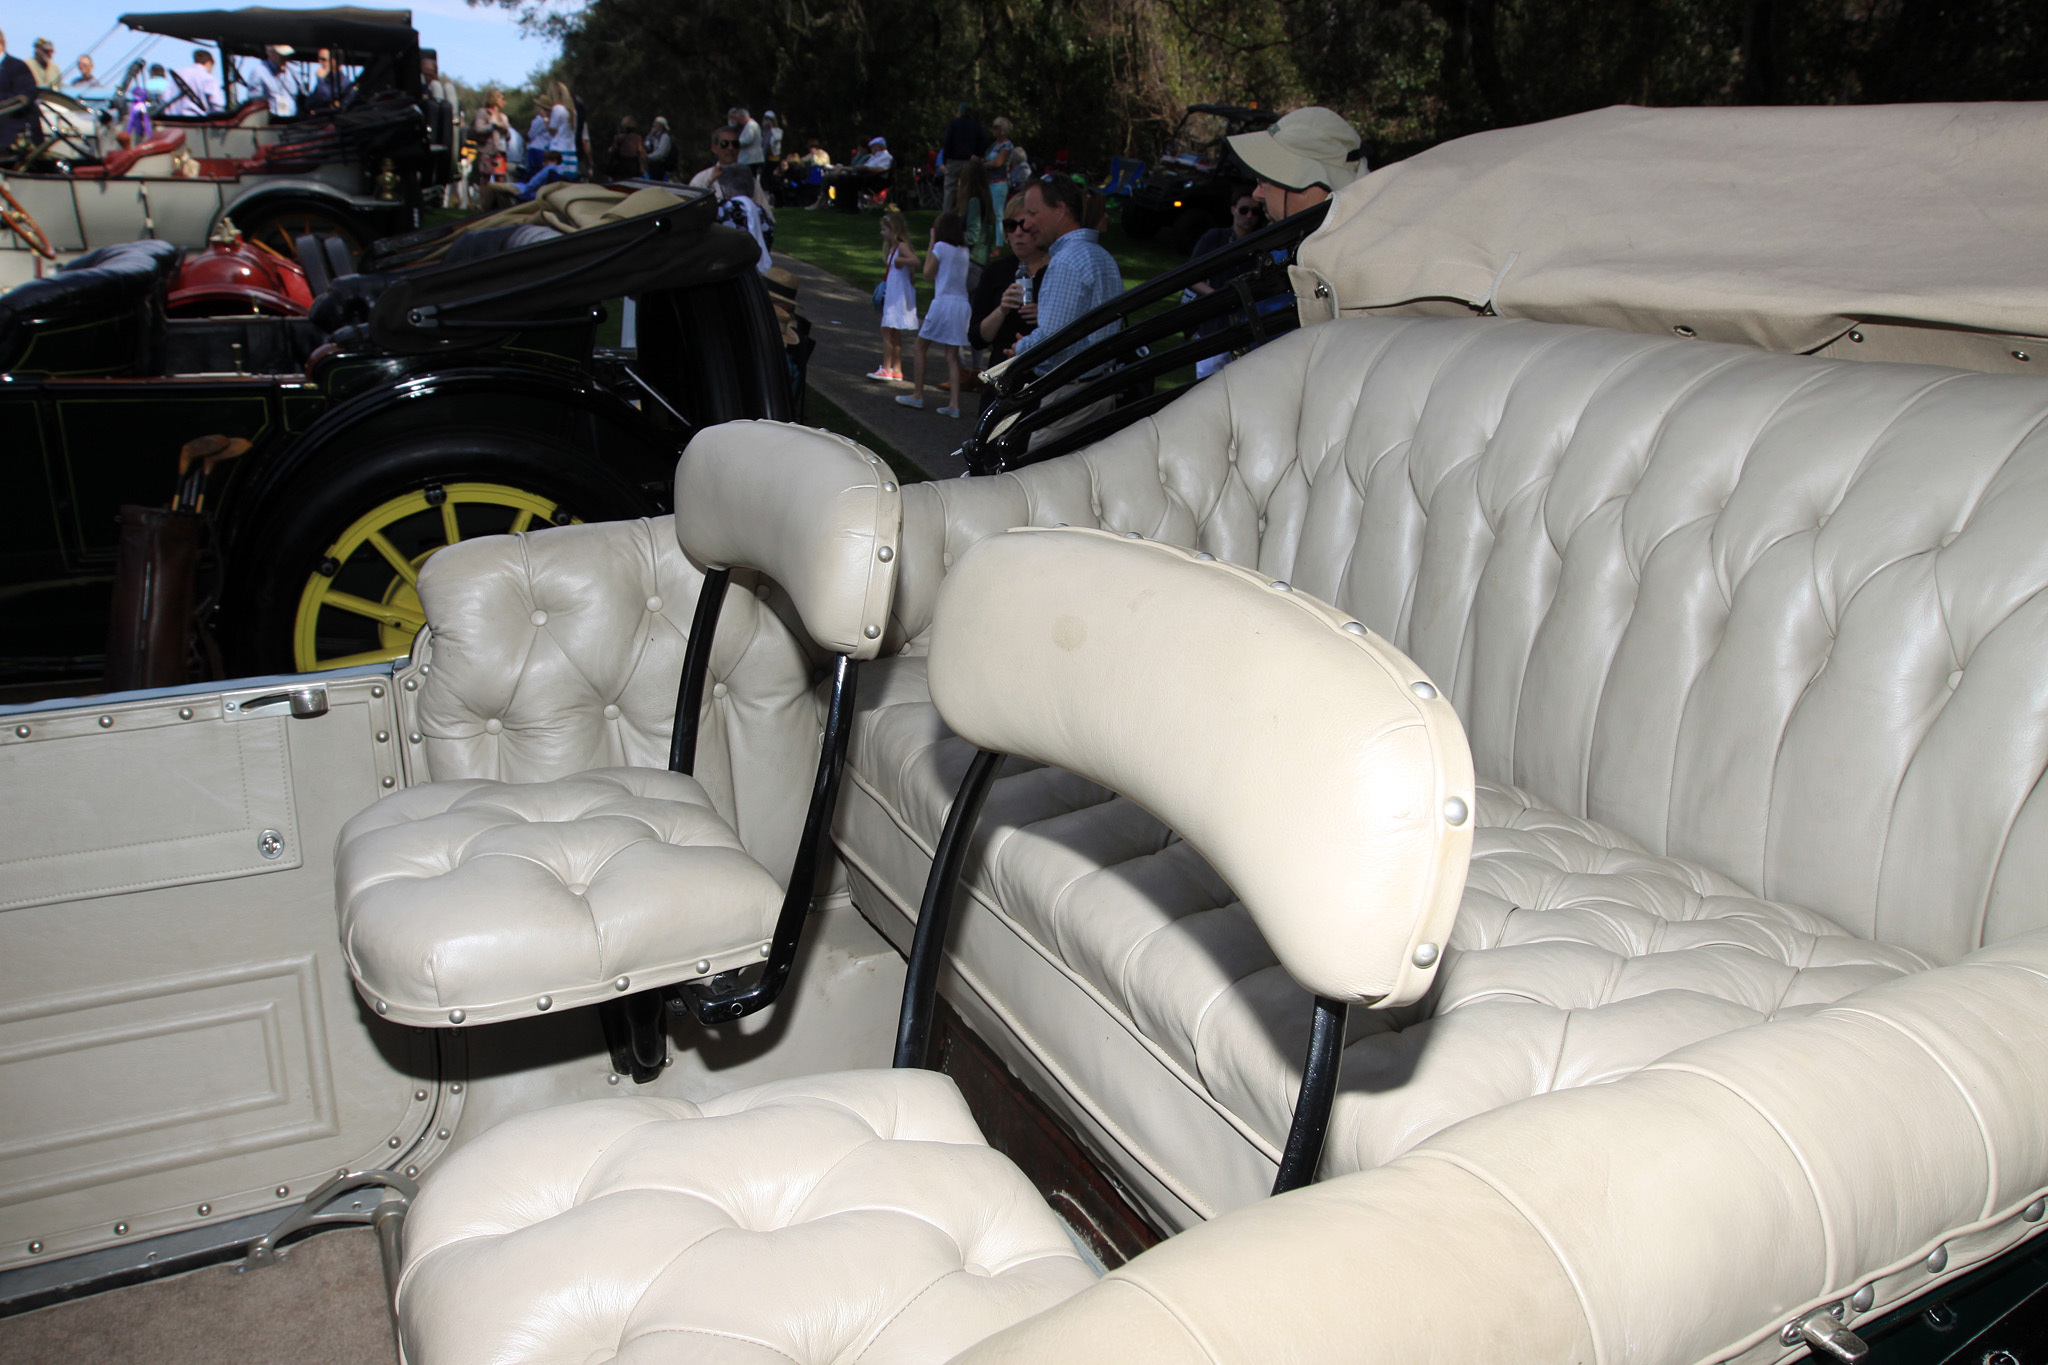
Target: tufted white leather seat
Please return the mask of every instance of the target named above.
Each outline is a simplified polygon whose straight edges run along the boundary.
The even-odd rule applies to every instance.
[[[2047,923],[2048,716],[2037,699],[2048,569],[2030,525],[2048,514],[2048,385],[2032,379],[1818,359],[1512,320],[1372,319],[1315,326],[1246,357],[1155,416],[1086,450],[1007,475],[910,487],[889,654],[868,671],[835,834],[863,909],[903,934],[947,798],[969,754],[933,711],[922,658],[936,590],[969,546],[1015,524],[1099,526],[1209,551],[1336,602],[1417,658],[1460,707],[1480,775],[1473,871],[1436,989],[1413,1009],[1354,1018],[1327,1169],[1369,1169],[1458,1120],[1534,1094],[1619,1078],[1693,1041],[1792,1016]],[[1068,773],[1011,765],[995,786],[956,946],[967,1015],[1118,1170],[1161,1221],[1179,1227],[1259,1197],[1272,1173],[1301,999],[1256,938],[1225,879],[1145,813]]]
[[[718,1018],[728,1019],[770,1002],[786,977],[814,880],[816,847],[836,789],[846,721],[841,715],[811,747],[820,771],[786,885],[757,860],[690,770],[732,567],[757,570],[784,588],[810,638],[840,655],[834,695],[852,697],[852,664],[878,652],[881,618],[892,593],[901,499],[877,458],[848,441],[810,448],[812,478],[784,504],[782,521],[737,525],[681,517],[673,526],[678,543],[706,566],[694,629],[707,634],[672,712],[688,731],[675,739],[668,772],[615,767],[516,782],[452,779],[395,793],[347,822],[339,837],[336,878],[344,946],[359,991],[380,1015],[420,1027],[476,1024],[588,1004],[762,965],[745,994],[719,989]],[[657,584],[642,604],[622,603],[614,593],[570,592],[561,623],[536,601],[525,613],[531,636],[463,622],[449,630],[452,660],[475,686],[440,690],[435,707],[499,747],[506,728],[496,713],[473,725],[476,710],[528,711],[526,730],[553,731],[539,748],[588,747],[590,693],[646,692],[648,680],[615,663],[645,648],[664,603]],[[694,440],[677,467],[678,498],[717,504],[725,450],[747,427],[737,423]],[[562,556],[588,585],[606,558],[636,560],[646,523],[624,536],[583,534],[577,553]],[[445,595],[456,601],[501,590],[511,577],[501,548],[494,563]],[[522,705],[515,689],[541,652],[555,681]],[[652,1076],[660,1057],[628,1057],[615,1038],[615,1060],[641,1080]],[[613,659],[608,687],[592,683],[579,655]],[[578,678],[585,705],[556,714],[567,674]],[[624,713],[614,700],[596,729],[608,748]],[[438,579],[421,589],[437,620],[447,622]],[[642,1044],[666,1047],[642,1019]],[[497,693],[495,708],[478,707],[478,693]],[[721,681],[709,687],[715,702],[730,690]],[[510,538],[530,565],[525,536]],[[523,648],[529,667],[506,667]],[[512,590],[539,585],[531,571]],[[576,644],[540,632],[552,625]],[[709,997],[692,997],[701,1020]]]
[[[607,1100],[521,1115],[454,1153],[428,1180],[409,1224],[407,1258],[395,1294],[405,1356],[416,1365],[515,1360],[941,1360],[1090,1286],[1093,1276],[1019,1171],[984,1144],[950,1079],[917,1069],[957,866],[941,857],[906,987],[897,1069],[779,1082],[700,1104],[645,1099]],[[1470,841],[1471,762],[1454,715],[1410,661],[1330,607],[1185,552],[1072,529],[994,537],[965,562],[942,603],[931,656],[939,707],[981,749],[984,774],[1002,751],[1063,763],[1110,782],[1170,818],[1247,888],[1251,915],[1296,978],[1313,989],[1325,1046],[1311,1052],[1290,1151],[1311,1174],[1328,1093],[1314,1088],[1350,1004],[1394,1007],[1428,990],[1461,888]],[[1239,635],[1261,643],[1215,677],[1188,668],[1211,640]],[[1242,689],[1285,676],[1301,693],[1245,711]],[[979,778],[962,787],[950,819],[956,833],[972,827]]]
[[[337,868],[344,948],[357,979],[375,984],[377,1011],[407,1025],[440,1025],[456,1009],[478,1023],[611,998],[638,977],[653,985],[753,965],[766,955],[784,889],[744,849],[694,777],[655,769],[610,767],[548,782],[446,781],[409,789],[376,804],[350,825]]]
[[[416,1365],[526,1361],[943,1361],[987,1334],[1053,1305],[1094,1281],[1057,1219],[1013,1164],[987,1147],[952,1082],[934,1072],[909,1069],[800,1078],[734,1092],[705,1103],[631,1096],[548,1109],[509,1120],[458,1151],[433,1177],[407,1225],[407,1257],[397,1299],[407,1358]]]

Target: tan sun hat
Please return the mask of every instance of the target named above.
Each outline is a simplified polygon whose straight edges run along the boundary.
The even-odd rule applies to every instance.
[[[1341,116],[1326,107],[1312,106],[1295,110],[1279,119],[1269,130],[1232,136],[1228,140],[1233,151],[1260,178],[1286,189],[1303,190],[1319,184],[1333,192],[1349,184],[1368,169],[1357,130]]]

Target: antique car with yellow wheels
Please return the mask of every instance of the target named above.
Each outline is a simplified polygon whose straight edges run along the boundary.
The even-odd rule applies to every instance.
[[[211,671],[303,671],[398,658],[424,621],[413,586],[426,557],[458,541],[541,526],[647,515],[668,509],[667,471],[680,444],[698,427],[730,418],[788,416],[792,376],[750,239],[715,224],[703,191],[563,185],[527,206],[381,243],[361,274],[320,279],[312,316],[166,317],[166,288],[181,257],[176,247],[146,240],[96,252],[0,298],[0,421],[11,433],[5,462],[11,482],[37,509],[0,558],[10,620],[0,678],[91,679],[103,665],[123,505],[198,510],[207,522],[198,611]],[[600,325],[633,298],[636,345],[597,347]],[[236,451],[198,465],[181,450],[216,437]]]

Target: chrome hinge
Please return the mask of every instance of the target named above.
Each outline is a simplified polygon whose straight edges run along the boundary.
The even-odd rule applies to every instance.
[[[326,685],[313,685],[285,689],[227,694],[223,699],[223,717],[231,721],[244,718],[256,719],[285,714],[285,707],[293,718],[312,718],[325,715],[329,709]]]
[[[1816,1355],[1822,1354],[1849,1365],[1862,1361],[1869,1355],[1869,1346],[1842,1321],[1844,1309],[1840,1303],[1785,1325],[1780,1335],[1781,1342],[1788,1347],[1805,1343],[1813,1348]]]

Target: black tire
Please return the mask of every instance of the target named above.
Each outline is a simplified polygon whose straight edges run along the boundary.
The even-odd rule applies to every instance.
[[[1124,233],[1133,240],[1149,240],[1156,236],[1162,225],[1160,215],[1151,210],[1141,207],[1132,201],[1126,201],[1121,218]]]
[[[402,653],[413,627],[396,622],[360,621],[346,610],[316,604],[311,609],[319,638],[311,662],[302,655],[302,609],[308,599],[336,592],[387,604],[404,598],[399,573],[371,543],[361,541],[335,561],[332,551],[365,520],[422,499],[424,507],[379,527],[401,555],[416,564],[447,542],[435,525],[452,513],[462,540],[513,530],[520,511],[529,514],[524,530],[565,523],[641,517],[657,511],[649,494],[578,452],[515,432],[442,430],[403,437],[334,459],[316,462],[258,509],[231,557],[222,627],[242,673],[298,672],[369,660],[358,655]],[[511,505],[502,493],[478,494],[477,489],[516,491],[527,502]]]
[[[362,215],[317,199],[278,196],[235,207],[229,215],[245,237],[279,252],[288,260],[297,260],[296,243],[298,236],[339,237],[347,247],[351,263],[359,261],[367,247],[379,234]]]

